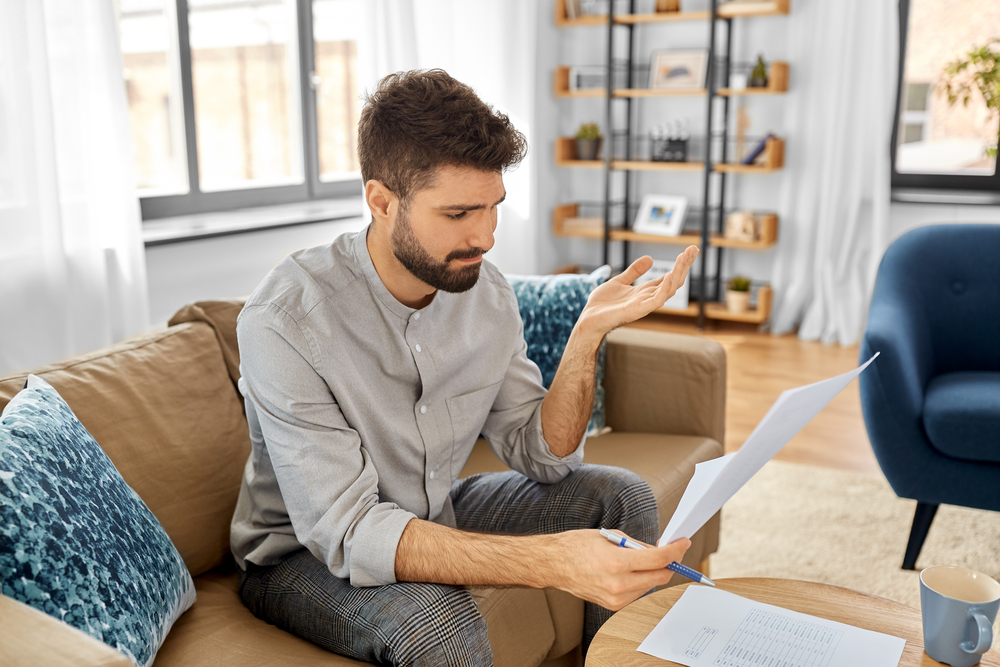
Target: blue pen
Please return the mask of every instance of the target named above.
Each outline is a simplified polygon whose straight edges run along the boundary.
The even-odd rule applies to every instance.
[[[672,562],[666,568],[698,583],[706,584],[714,587],[715,583],[704,575],[678,562]],[[645,546],[630,539],[612,532],[604,528],[600,528],[600,532],[605,538],[623,548],[640,549],[645,549]]]

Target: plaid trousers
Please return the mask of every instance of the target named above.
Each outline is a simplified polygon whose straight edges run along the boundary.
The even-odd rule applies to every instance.
[[[461,586],[405,582],[382,586],[358,588],[336,577],[305,548],[272,567],[250,564],[239,580],[242,601],[257,617],[338,654],[369,662],[390,665],[478,666],[493,665],[486,624],[471,594]],[[620,468],[585,464],[556,484],[540,484],[516,472],[484,473],[455,481],[451,493],[458,529],[487,533],[535,535],[598,527],[613,528],[651,544],[657,539],[658,519],[655,499],[647,484],[636,473]],[[585,603],[583,651],[612,612],[593,603]]]

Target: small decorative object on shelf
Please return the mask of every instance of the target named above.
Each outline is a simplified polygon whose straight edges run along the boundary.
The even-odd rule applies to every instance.
[[[595,123],[591,122],[582,124],[576,134],[577,154],[578,160],[598,160],[601,152],[603,138],[600,133],[599,126]]]
[[[749,277],[738,275],[731,278],[727,283],[726,300],[726,306],[728,311],[735,314],[746,313],[749,309],[749,304],[751,281]]]
[[[598,90],[602,90],[606,88],[607,84],[607,68],[603,66],[591,66],[584,65],[570,67],[567,85],[569,91]]]
[[[662,162],[687,162],[688,144],[690,137],[687,119],[664,123],[651,129],[650,134],[650,160]]]
[[[752,71],[750,77],[748,84],[750,88],[768,88],[768,81],[767,66],[762,55],[759,55],[757,62]]]
[[[670,236],[677,236],[683,227],[684,216],[687,208],[687,198],[682,196],[654,195],[647,194],[643,198],[642,203],[633,224],[633,231],[639,233]]]
[[[728,215],[725,224],[724,237],[727,239],[745,242],[752,242],[757,240],[759,236],[758,229],[758,224],[753,213],[749,211],[736,211]]]
[[[656,13],[679,12],[680,10],[680,0],[656,0],[655,11]]]

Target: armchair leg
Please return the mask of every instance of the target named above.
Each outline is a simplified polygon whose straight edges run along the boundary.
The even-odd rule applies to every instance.
[[[915,564],[939,505],[918,502],[915,513],[905,553],[902,569],[909,570],[915,570]]]

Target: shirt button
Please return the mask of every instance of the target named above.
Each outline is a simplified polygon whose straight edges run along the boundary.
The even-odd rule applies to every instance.
[[[413,318],[415,320],[419,320],[421,315],[418,311],[417,313],[414,313]]]
[[[421,352],[422,350],[421,346],[418,344],[416,344],[415,347],[416,352]]]
[[[433,471],[432,470],[429,474],[429,478],[432,479],[436,478],[435,477],[435,472]]]
[[[422,414],[426,414],[427,410],[427,407],[425,406],[421,406],[420,409],[420,413]]]

